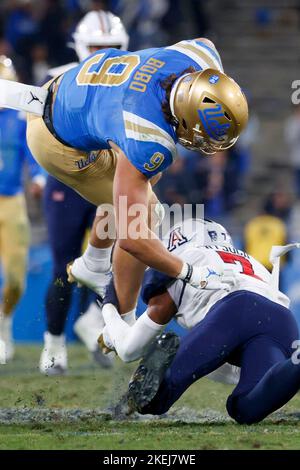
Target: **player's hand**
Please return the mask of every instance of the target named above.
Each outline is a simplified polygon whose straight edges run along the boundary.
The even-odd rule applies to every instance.
[[[237,287],[239,283],[238,276],[239,276],[236,270],[232,268],[228,267],[229,268],[224,268],[224,270],[222,276],[222,283],[228,285],[230,288],[230,290]]]
[[[115,349],[110,338],[106,327],[104,327],[103,331],[99,337],[97,341],[100,348],[104,354],[108,354],[111,352],[115,352]]]
[[[225,290],[229,292],[232,288],[235,282],[233,274],[231,273],[219,271],[209,266],[193,266],[192,273],[189,282],[192,286],[199,289],[214,290]]]

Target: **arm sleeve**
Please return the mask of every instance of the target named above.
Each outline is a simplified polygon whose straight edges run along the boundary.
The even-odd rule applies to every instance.
[[[103,308],[103,316],[110,339],[119,357],[125,362],[132,362],[142,357],[148,347],[156,337],[158,335],[163,331],[166,325],[160,325],[152,321],[149,317],[146,310],[131,327],[122,319],[117,310],[112,304],[106,304]]]

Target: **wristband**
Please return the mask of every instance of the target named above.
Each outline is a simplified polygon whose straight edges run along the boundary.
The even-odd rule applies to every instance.
[[[184,281],[185,282],[189,283],[192,277],[193,273],[193,266],[188,263],[184,263],[181,271],[177,277],[177,279],[180,279]]]

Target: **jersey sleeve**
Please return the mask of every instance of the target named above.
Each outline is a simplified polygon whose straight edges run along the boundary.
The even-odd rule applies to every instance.
[[[176,279],[168,276],[160,272],[150,268],[145,273],[141,294],[142,299],[147,305],[151,298],[155,297],[156,295],[160,295],[167,291],[170,286],[176,282]]]
[[[175,282],[169,285],[167,289],[168,292],[174,303],[175,304],[179,314],[181,314],[179,310],[183,299],[183,297],[187,288],[187,283],[181,280],[175,280]]]
[[[124,111],[123,116],[125,135],[124,141],[120,143],[120,146],[131,163],[142,173],[149,179],[158,173],[164,170],[171,165],[177,154],[176,143],[169,133],[159,126],[150,121],[130,112]]]
[[[166,48],[167,49],[175,51],[189,58],[191,62],[190,66],[191,65],[195,66],[197,70],[198,69],[203,70],[209,68],[215,69],[223,72],[223,68],[222,63],[220,56],[218,52],[214,47],[210,46],[202,41],[198,40],[184,40]]]
[[[172,164],[173,160],[172,153],[159,144],[154,145],[149,143],[140,143],[134,142],[130,139],[125,147],[124,151],[129,161],[143,174],[149,179],[158,173],[165,170],[169,166]]]

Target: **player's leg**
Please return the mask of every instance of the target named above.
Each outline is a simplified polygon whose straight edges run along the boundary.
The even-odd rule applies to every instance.
[[[261,421],[271,413],[285,405],[300,389],[300,364],[292,360],[291,356],[293,351],[292,346],[293,341],[298,338],[298,329],[294,318],[290,315],[286,315],[280,325],[278,322],[277,338],[263,335],[255,337],[247,343],[243,349],[241,356],[241,375],[239,383],[228,399],[227,404],[227,411],[231,417],[241,424],[251,424]],[[278,336],[282,336],[279,341]]]
[[[248,373],[249,367],[244,367],[244,374],[241,379],[235,393],[248,392],[255,388],[266,372],[271,369],[270,374],[274,377],[274,372],[280,377],[279,372],[285,378],[291,373],[289,392],[285,392],[284,397],[280,396],[282,389],[276,395],[273,402],[279,403],[297,388],[299,369],[292,367],[290,359],[286,364],[275,366],[274,370],[270,368],[283,359],[282,350],[289,358],[292,342],[298,338],[298,330],[295,320],[290,312],[285,308],[259,295],[245,291],[239,291],[228,296],[215,304],[207,315],[182,341],[173,362],[166,372],[164,378],[156,395],[149,405],[142,409],[142,413],[160,414],[166,412],[170,407],[194,381],[211,372],[234,356],[240,357],[242,351],[246,351],[248,345],[255,339],[263,336],[270,338],[270,345],[258,356],[255,349],[249,349],[249,353],[253,363],[251,374]],[[247,405],[247,398],[244,402],[239,398],[239,407]],[[266,384],[271,380],[266,375]],[[258,402],[254,398],[253,403]],[[268,405],[265,400],[264,406]],[[250,354],[253,350],[254,356]],[[256,389],[261,393],[260,389]]]
[[[25,281],[29,240],[29,224],[27,216],[25,201],[23,194],[11,197],[0,197],[1,213],[1,226],[0,235],[1,257],[4,279],[4,283],[2,295],[2,305],[0,309],[0,338],[5,342],[6,350],[6,360],[13,359],[14,351],[12,336],[12,319],[14,310],[22,295],[24,288]]]
[[[46,171],[57,179],[73,189],[84,198],[96,206],[104,204],[112,205],[112,192],[116,161],[116,156],[113,151],[107,150],[87,153],[64,145],[54,138],[47,128],[42,118],[28,114],[27,131],[27,142],[32,153],[38,162]],[[81,282],[101,294],[107,281],[107,271],[96,273],[100,263],[101,270],[105,264],[110,263],[110,254],[115,235],[109,239],[106,235],[100,236],[98,228],[101,224],[102,216],[95,220],[92,230],[91,241],[84,255],[85,259],[80,257],[76,262],[69,265],[68,269],[70,281]]]
[[[105,206],[98,206],[97,210],[97,214],[93,221],[90,235],[88,243],[83,255],[69,262],[67,268],[69,282],[76,282],[87,286],[94,291],[102,298],[105,288],[109,281],[111,276],[111,271],[112,249],[115,236],[115,224],[114,219],[113,206],[110,206],[109,216]],[[110,235],[107,237],[107,225],[109,225]],[[109,219],[108,224],[106,219]]]
[[[82,242],[86,228],[85,223],[85,212],[89,204],[69,188],[50,177],[47,182],[44,198],[45,212],[51,250],[53,258],[53,276],[48,289],[46,297],[46,316],[47,330],[45,334],[45,346],[41,356],[40,365],[41,372],[53,374],[64,372],[67,367],[67,353],[64,332],[65,324],[71,301],[72,293],[72,285],[68,283],[67,279],[66,266],[67,262],[75,257],[80,256],[81,252]]]
[[[236,294],[231,295],[215,304],[204,319],[189,332],[186,336],[181,339],[179,348],[172,363],[165,373],[164,377],[154,398],[147,406],[137,407],[142,414],[163,414],[174,404],[189,386],[197,380],[215,370],[227,361],[229,357],[241,343],[243,337],[240,330],[244,329],[243,300],[243,296]],[[147,362],[142,361],[141,365],[145,367],[144,371],[151,373],[151,356]],[[132,382],[129,388],[129,396],[132,386]],[[139,397],[133,399],[138,403]],[[139,392],[141,396],[144,394]]]
[[[112,357],[109,355],[104,355],[98,344],[98,339],[105,325],[101,310],[94,298],[94,300],[89,304],[88,309],[82,309],[82,312],[76,320],[74,324],[74,331],[79,338],[85,345],[95,362],[104,368],[108,368],[112,367],[113,361]],[[95,224],[95,209],[91,210],[87,210],[85,214],[85,226],[91,229]],[[111,262],[111,253],[107,256],[103,256],[100,265],[100,269],[104,269],[105,271],[109,271]]]

